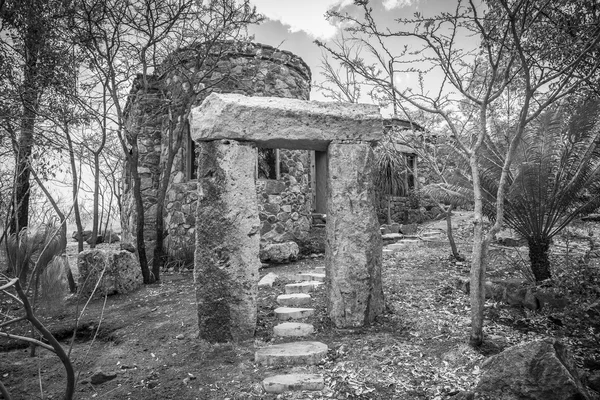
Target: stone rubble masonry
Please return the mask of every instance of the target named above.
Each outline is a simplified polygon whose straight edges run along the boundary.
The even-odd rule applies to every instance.
[[[195,240],[196,210],[198,197],[196,180],[172,185],[167,193],[166,200],[165,227],[168,233],[166,240],[166,248],[169,256],[174,259],[181,260],[187,258],[187,252],[193,251]]]
[[[255,192],[255,181],[254,174],[258,150],[253,146],[233,141],[214,141],[200,144],[200,158],[198,186],[199,195],[196,219],[196,245],[194,274],[200,338],[213,342],[241,341],[253,338],[257,319],[257,285],[260,265],[259,256],[260,225],[256,197],[247,195]]]
[[[310,154],[306,151],[280,149],[281,180],[257,179],[257,193],[259,200],[259,217],[261,221],[261,239],[266,243],[279,243],[307,239],[310,228],[310,218],[312,210],[312,200],[308,171],[310,167]]]
[[[311,71],[301,58],[287,51],[256,43],[225,41],[211,44],[209,49],[202,43],[175,51],[157,68],[155,76],[148,76],[149,91],[143,90],[141,76],[135,80],[125,108],[126,131],[138,134],[142,195],[145,208],[145,241],[148,257],[152,257],[155,240],[155,220],[158,186],[168,152],[169,110],[177,129],[183,128],[186,135],[180,151],[175,158],[165,205],[165,228],[169,233],[164,246],[171,257],[183,256],[192,249],[195,235],[194,213],[195,207],[195,191],[188,175],[189,163],[187,155],[191,150],[183,115],[188,105],[197,106],[213,91],[225,93],[239,93],[250,96],[270,96],[309,100]],[[278,195],[283,197],[281,206],[290,206],[292,211],[286,221],[285,215],[265,227],[266,241],[275,242],[303,239],[308,233],[312,197],[308,193],[308,180],[309,156],[307,152],[287,151],[282,160],[282,179],[287,187]],[[123,178],[122,240],[135,243],[136,214],[132,192],[131,174],[126,165]],[[302,168],[295,168],[298,163],[302,164]],[[259,189],[259,197],[264,200]]]
[[[330,142],[340,139],[354,141],[375,142],[383,137],[383,120],[377,106],[365,104],[347,104],[296,100],[271,97],[249,97],[238,94],[225,94],[211,93],[200,106],[193,109],[190,114],[191,137],[197,141],[207,141],[226,138],[243,141],[252,141],[263,147],[314,150],[325,151]]]
[[[125,250],[121,250],[89,249],[78,254],[79,285],[81,295],[88,296],[94,293],[95,298],[107,294],[121,294],[128,293],[138,288],[142,285],[142,277],[140,265],[135,254]],[[100,281],[95,292],[94,289],[99,279]]]
[[[374,168],[374,156],[371,146],[367,143],[356,144],[332,143],[329,148],[327,215],[326,268],[328,295],[328,313],[335,326],[342,328],[359,327],[372,322],[376,316],[382,313],[384,304],[381,276],[382,258],[382,242],[375,207]]]

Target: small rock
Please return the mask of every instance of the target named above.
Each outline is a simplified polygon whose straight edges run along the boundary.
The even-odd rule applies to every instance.
[[[262,277],[258,283],[258,287],[272,287],[278,278],[278,275],[275,274],[271,272]]]
[[[183,340],[185,337],[185,335],[183,334],[178,334],[176,337],[177,340]]]
[[[118,374],[114,373],[110,373],[108,374],[101,371],[96,371],[90,378],[90,382],[95,385],[104,383],[116,378]]]

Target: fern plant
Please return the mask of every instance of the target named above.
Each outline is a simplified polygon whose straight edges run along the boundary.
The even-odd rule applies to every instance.
[[[553,238],[576,218],[600,208],[600,101],[590,100],[585,103],[568,119],[564,110],[549,111],[539,116],[525,133],[514,168],[510,171],[507,184],[508,188],[504,206],[504,223],[528,241],[531,271],[538,282],[551,278],[549,250]],[[495,204],[502,164],[501,151],[496,151],[500,145],[489,140],[485,147],[484,163],[480,176],[483,190],[484,212],[492,222],[495,218]],[[466,201],[473,198],[470,183],[464,176],[455,176],[450,184],[441,184],[435,189],[440,197],[446,196],[449,202]]]

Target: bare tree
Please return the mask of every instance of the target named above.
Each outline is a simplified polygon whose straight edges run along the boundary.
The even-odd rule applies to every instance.
[[[507,177],[525,128],[547,108],[575,91],[596,74],[600,60],[594,55],[600,41],[600,24],[587,24],[579,28],[577,37],[569,38],[561,34],[565,27],[548,17],[552,11],[569,12],[565,1],[501,0],[486,2],[487,8],[472,1],[458,1],[454,12],[427,17],[417,13],[414,18],[397,20],[399,26],[380,28],[367,0],[355,1],[362,14],[362,18],[333,11],[328,16],[350,23],[346,31],[349,36],[336,47],[320,43],[332,56],[387,93],[389,101],[400,101],[406,106],[439,115],[444,121],[458,148],[469,163],[474,195],[474,235],[470,279],[471,324],[470,343],[477,346],[483,342],[484,284],[489,243],[502,227]],[[481,156],[480,151],[484,143],[490,136],[489,124],[491,110],[505,102],[508,97],[515,105],[506,116],[510,120],[498,189],[496,195],[496,219],[491,228],[485,231],[480,176]],[[549,58],[540,57],[540,45],[545,50],[568,46],[565,42],[570,40],[574,44],[568,58],[558,65]],[[406,73],[416,77],[420,87],[416,89],[398,87],[390,78],[399,73]],[[362,45],[370,58],[349,58],[344,49],[358,44]],[[442,77],[438,88],[428,89],[424,83],[437,71]],[[459,44],[460,38],[480,38],[471,48],[465,48],[465,41]],[[404,41],[406,48],[395,52],[392,41]],[[541,30],[545,32],[544,42],[533,40]]]
[[[152,75],[174,49],[187,46],[197,42],[210,44],[204,47],[209,50],[215,42],[238,37],[248,24],[258,21],[259,17],[248,1],[214,0],[199,2],[192,0],[85,0],[79,3],[77,36],[88,57],[91,73],[97,77],[96,82],[106,88],[112,125],[121,145],[132,178],[136,217],[136,240],[139,259],[145,284],[158,280],[162,260],[163,220],[163,203],[172,168],[173,160],[181,145],[183,128],[189,110],[175,110],[175,106],[169,103],[168,96],[159,96],[164,104],[163,114],[169,116],[167,132],[168,154],[159,187],[156,219],[157,249],[151,271],[149,267],[144,235],[146,217],[141,190],[141,180],[138,167],[140,161],[139,134],[137,127],[141,126],[143,121],[136,121],[130,126],[126,125],[125,101],[127,89],[137,75],[137,96],[142,97],[160,88],[156,87],[157,78]]]

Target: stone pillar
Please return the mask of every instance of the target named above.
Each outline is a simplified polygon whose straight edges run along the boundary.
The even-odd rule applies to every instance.
[[[328,149],[328,184],[326,238],[326,266],[328,293],[328,312],[332,321],[339,328],[359,327],[372,322],[376,316],[382,313],[384,306],[383,292],[381,278],[382,254],[382,241],[375,206],[374,165],[374,155],[370,145],[364,142],[352,143],[331,142]]]
[[[200,143],[198,182],[199,196],[196,217],[196,243],[194,276],[200,337],[211,342],[240,341],[253,338],[257,319],[257,286],[258,280],[260,227],[254,174],[258,151],[254,146],[230,140],[218,140]]]

